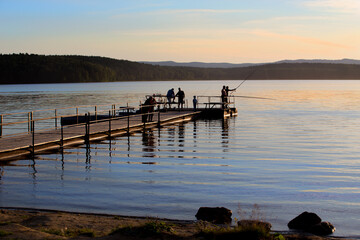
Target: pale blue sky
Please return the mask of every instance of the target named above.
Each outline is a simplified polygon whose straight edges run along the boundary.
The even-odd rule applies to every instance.
[[[194,61],[215,62],[265,62],[286,59],[330,59],[351,58],[360,59],[360,0],[254,0],[250,1],[230,0],[118,0],[0,0],[0,53],[72,54],[101,56],[138,61],[144,60],[151,61],[172,60],[182,62]]]

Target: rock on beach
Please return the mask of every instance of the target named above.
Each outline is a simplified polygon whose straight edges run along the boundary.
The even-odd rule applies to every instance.
[[[322,235],[320,236],[332,234],[337,229],[329,222],[322,222],[322,220],[317,214],[309,212],[303,212],[298,216],[291,220],[288,224],[289,229],[295,229],[310,233],[317,235]]]
[[[199,220],[207,221],[216,224],[230,224],[232,220],[231,215],[232,217],[232,211],[226,208],[222,207],[200,207],[195,217]]]

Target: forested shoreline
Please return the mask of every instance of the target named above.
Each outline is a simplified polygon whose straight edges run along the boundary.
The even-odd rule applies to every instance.
[[[44,83],[102,82],[127,81],[154,81],[177,80],[236,80],[240,79],[265,80],[274,80],[329,79],[345,80],[350,79],[360,79],[360,65],[352,64],[308,63],[278,63],[259,65],[248,67],[226,68],[210,68],[159,66],[123,60],[118,60],[109,58],[92,56],[79,56],[73,55],[65,56],[52,56],[29,54],[2,54],[0,57],[0,84],[21,84]]]

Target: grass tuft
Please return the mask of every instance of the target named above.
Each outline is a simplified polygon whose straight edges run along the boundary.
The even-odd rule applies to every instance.
[[[13,234],[10,232],[8,232],[3,230],[0,230],[0,237],[3,237],[11,235]]]
[[[110,234],[111,235],[118,234],[116,233],[121,233],[126,235],[141,236],[151,236],[158,235],[166,233],[173,233],[173,225],[162,221],[160,221],[154,220],[156,221],[151,221],[146,223],[142,226],[136,227],[130,227],[132,226],[118,228],[113,230]]]
[[[67,237],[73,237],[82,236],[91,237],[95,237],[95,233],[94,230],[86,228],[74,230],[70,230],[66,228],[64,229],[46,229],[42,230],[43,232],[55,235]]]

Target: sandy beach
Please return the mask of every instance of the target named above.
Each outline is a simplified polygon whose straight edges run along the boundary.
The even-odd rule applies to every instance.
[[[0,239],[102,239],[106,240],[117,239],[203,239],[205,238],[198,233],[209,223],[190,221],[172,220],[141,217],[133,217],[110,215],[75,213],[56,211],[50,211],[31,209],[22,210],[18,209],[0,209]],[[287,239],[307,239],[311,240],[334,239],[340,239],[331,237],[322,237],[305,234],[296,234],[290,233],[281,233]]]

